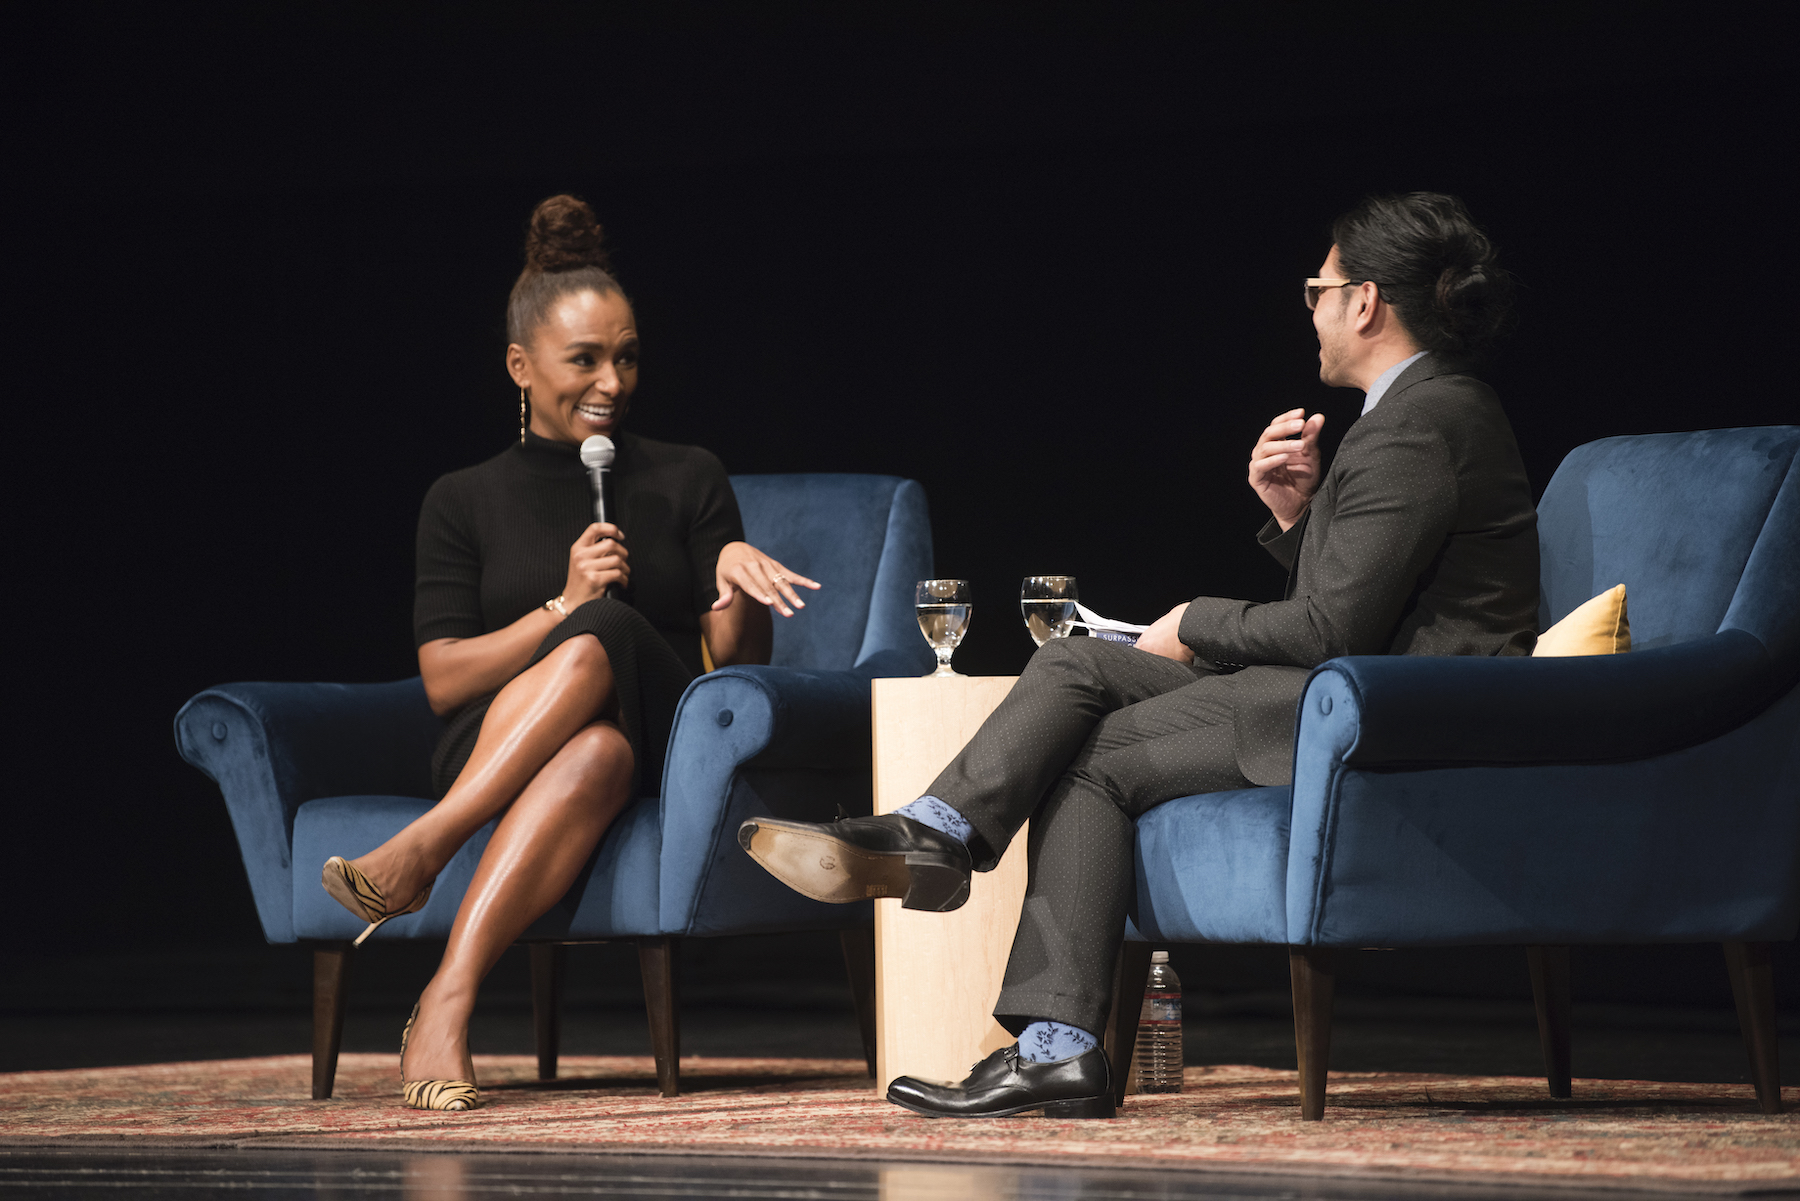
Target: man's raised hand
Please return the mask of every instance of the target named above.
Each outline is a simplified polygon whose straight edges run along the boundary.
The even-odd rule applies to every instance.
[[[1252,453],[1249,465],[1248,482],[1271,511],[1283,530],[1290,529],[1305,511],[1322,480],[1317,439],[1325,419],[1322,413],[1306,418],[1303,409],[1294,409],[1276,417],[1262,433]]]

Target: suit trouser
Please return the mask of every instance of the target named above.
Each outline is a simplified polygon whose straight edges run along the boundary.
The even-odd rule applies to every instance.
[[[1054,1020],[1099,1033],[1110,1008],[1114,966],[1134,888],[1134,819],[1154,806],[1180,796],[1249,787],[1238,766],[1228,677],[1093,637],[1052,640],[1037,652],[1012,690],[929,790],[967,818],[978,834],[971,846],[978,870],[990,870],[1028,819],[1028,890],[994,1017],[1016,1035],[1032,1020]]]

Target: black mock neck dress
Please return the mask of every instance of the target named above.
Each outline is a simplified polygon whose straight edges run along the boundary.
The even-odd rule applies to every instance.
[[[716,560],[724,545],[743,538],[742,520],[723,465],[707,450],[619,433],[607,509],[622,532],[630,555],[631,583],[621,596],[596,599],[573,609],[546,637],[531,658],[536,663],[571,637],[593,635],[605,648],[613,671],[621,723],[635,756],[634,796],[658,793],[667,741],[681,693],[702,668],[699,618],[718,598],[714,585]],[[442,476],[426,494],[418,527],[414,643],[478,636],[503,628],[565,591],[570,547],[593,520],[592,489],[577,446],[528,435],[487,462]],[[441,798],[468,761],[493,694],[476,699],[450,717],[433,758],[433,780]]]

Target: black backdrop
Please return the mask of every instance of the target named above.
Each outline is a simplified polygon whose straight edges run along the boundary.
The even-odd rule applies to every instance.
[[[1327,220],[1369,191],[1433,188],[1463,195],[1523,283],[1519,332],[1491,376],[1508,406],[1538,490],[1570,447],[1611,434],[1792,421],[1792,98],[1775,87],[1776,33],[1750,9],[1554,5],[1385,6],[1380,15],[1298,3],[1224,19],[1195,6],[877,6],[513,6],[445,14],[395,6],[269,8],[213,25],[160,9],[13,14],[8,253],[11,706],[3,944],[13,950],[258,938],[229,826],[214,786],[175,756],[169,720],[195,690],[238,679],[386,680],[412,674],[410,566],[418,500],[436,475],[496,453],[516,434],[516,395],[502,369],[502,312],[530,206],[554,190],[583,194],[607,223],[646,346],[634,429],[715,448],[733,471],[864,470],[920,479],[931,501],[939,573],[973,580],[978,613],[957,664],[973,674],[1016,672],[1030,650],[1013,603],[1021,574],[1071,572],[1103,613],[1145,621],[1194,593],[1271,597],[1281,578],[1251,540],[1261,510],[1242,480],[1247,447],[1270,414],[1299,404],[1328,413],[1328,444],[1356,413],[1361,395],[1322,389],[1298,284],[1324,257]]]

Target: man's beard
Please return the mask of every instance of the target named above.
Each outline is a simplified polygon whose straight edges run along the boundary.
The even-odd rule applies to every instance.
[[[1345,357],[1342,349],[1322,342],[1319,377],[1322,383],[1331,386],[1343,386],[1342,369]]]

